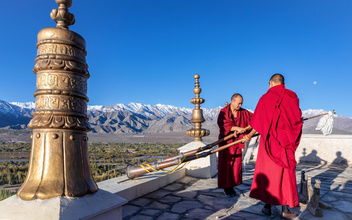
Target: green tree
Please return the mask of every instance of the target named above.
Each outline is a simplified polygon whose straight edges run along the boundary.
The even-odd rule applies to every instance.
[[[12,192],[8,190],[4,190],[0,189],[0,201],[5,199],[15,194],[15,193]]]
[[[22,173],[19,171],[18,171],[16,176],[17,176],[18,183],[21,183],[22,181]]]
[[[12,177],[10,172],[9,174],[8,172],[7,177],[8,184],[12,185]]]

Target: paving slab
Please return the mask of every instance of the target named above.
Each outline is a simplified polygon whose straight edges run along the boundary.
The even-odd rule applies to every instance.
[[[213,214],[213,211],[201,208],[197,208],[192,210],[187,214],[186,213],[185,217],[193,219],[197,219],[202,220],[207,218]]]
[[[215,197],[223,197],[224,195],[224,194],[223,190],[219,191],[206,190],[204,191],[203,191],[198,192],[204,195]]]
[[[159,199],[165,197],[165,196],[170,194],[171,193],[170,191],[163,189],[159,189],[161,190],[157,190],[151,193],[146,195],[145,197],[147,198],[154,199]]]
[[[185,186],[181,183],[172,183],[174,184],[170,184],[163,188],[166,190],[171,191],[175,191],[182,190],[184,187]]]
[[[155,209],[147,208],[146,209],[142,209],[139,213],[143,215],[151,216],[153,217],[162,212],[163,211],[159,209]]]
[[[203,204],[201,202],[195,201],[180,201],[173,205],[171,209],[171,212],[178,213],[184,213],[189,210],[191,209],[203,207]]]
[[[331,204],[331,202],[333,202],[338,201],[338,197],[332,195],[328,193],[327,194],[321,197],[320,200],[327,203]]]
[[[197,198],[197,200],[201,202],[205,205],[207,205],[214,208],[213,209],[231,208],[230,207],[232,206],[237,202],[238,196],[236,197],[228,198],[224,196],[222,197],[215,197],[204,195],[199,195]]]
[[[142,209],[141,207],[127,204],[128,205],[124,205],[122,208],[122,217],[125,218],[130,216],[131,217],[136,213]]]
[[[153,200],[147,198],[141,197],[142,198],[138,198],[134,200],[133,200],[128,204],[130,204],[142,207],[145,206],[153,201]]]
[[[181,215],[175,213],[167,212],[163,212],[161,215],[155,218],[157,220],[166,220],[164,219],[171,220],[177,220],[182,219],[181,216]]]
[[[141,215],[143,214],[138,214],[138,215],[131,217],[130,220],[152,220],[155,219],[151,216]]]
[[[243,211],[238,211],[240,212],[231,213],[227,219],[237,219],[239,218],[247,220],[259,220],[257,219],[269,220],[273,218],[268,216],[262,215],[260,215],[249,212]]]
[[[169,195],[167,196],[166,196],[163,198],[158,200],[159,202],[169,204],[173,204],[181,200],[182,198],[177,196]]]
[[[336,209],[342,211],[340,212],[348,213],[352,213],[352,202],[344,200],[340,200],[332,202],[331,201],[331,205]]]
[[[324,215],[323,217],[316,217],[314,216],[307,210],[304,211],[300,214],[299,219],[304,220],[350,220],[350,218],[344,214],[340,212],[332,210],[328,210],[324,209],[323,211]]]
[[[187,184],[191,184],[199,180],[198,178],[187,176],[184,177],[180,179],[175,181],[177,183]]]
[[[188,199],[195,198],[197,196],[197,192],[187,189],[183,190],[177,192],[173,192],[173,195],[178,196],[185,198],[190,198]]]
[[[149,206],[148,204],[148,207],[162,210],[168,209],[170,206],[169,204],[165,204],[157,201],[153,201]]]

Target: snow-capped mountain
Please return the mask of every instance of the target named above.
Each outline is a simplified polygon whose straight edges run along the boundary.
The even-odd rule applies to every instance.
[[[27,102],[23,103],[19,102],[10,102],[11,105],[14,105],[20,107],[22,109],[35,109],[35,103],[33,102]]]
[[[190,109],[177,107],[169,105],[158,104],[156,105],[151,105],[136,103],[130,103],[128,104],[117,104],[101,108],[101,111],[106,112],[122,111],[126,111],[132,113],[140,114],[145,116],[148,117],[154,116],[159,117],[164,117],[170,114],[175,113],[179,115],[185,114],[189,114],[193,111]]]
[[[192,117],[193,109],[161,104],[154,105],[150,105],[138,103],[130,103],[128,104],[117,104],[105,107],[101,106],[88,107],[89,112],[88,114],[93,131],[99,133],[152,133],[176,131],[184,131],[190,129],[193,125],[190,121]],[[214,109],[203,109],[204,118],[208,121],[212,121],[216,118],[221,108],[221,107]]]
[[[190,121],[192,117],[192,113],[193,109],[189,108],[184,108],[162,104],[152,105],[137,103],[130,103],[128,104],[117,104],[104,107],[100,105],[88,106],[88,116],[93,132],[98,133],[153,133],[177,131],[184,131],[194,127]],[[32,102],[23,103],[15,102],[8,103],[0,100],[0,127],[21,128],[25,128],[29,122],[35,109],[35,104]],[[333,134],[352,134],[352,118],[345,117],[337,115],[333,115],[334,119],[334,125]],[[218,114],[222,107],[211,109],[202,108],[204,117],[206,121],[202,127],[214,131],[218,130],[216,121]],[[315,118],[304,122],[303,133],[320,133],[320,131],[316,131],[315,128],[318,122],[319,118]],[[317,110],[309,109],[301,112],[304,119],[306,118],[328,112],[321,109]]]
[[[24,128],[29,122],[32,117],[32,115],[31,115],[34,110],[33,106],[28,105],[26,106],[30,106],[30,108],[26,107],[23,107],[26,105],[21,105],[22,103],[18,105],[13,104],[0,100],[0,127],[4,127],[8,126],[11,128]]]
[[[148,117],[154,116],[159,117],[164,117],[170,114],[175,114],[179,116],[184,115],[191,115],[193,110],[189,108],[184,108],[168,105],[160,104],[152,105],[137,103],[130,103],[128,104],[117,104],[105,107],[100,105],[92,106],[88,106],[88,111],[96,111],[100,113],[105,112],[125,111],[127,112],[139,114]],[[218,112],[219,112],[221,108],[220,106],[214,109],[210,109],[202,108],[204,115],[212,119],[217,116]]]

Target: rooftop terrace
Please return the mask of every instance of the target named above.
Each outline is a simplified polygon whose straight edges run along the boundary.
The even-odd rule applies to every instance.
[[[281,206],[274,208],[271,218],[260,213],[264,203],[248,197],[254,170],[254,163],[247,165],[243,173],[243,184],[235,187],[236,191],[239,195],[231,198],[226,197],[223,193],[222,189],[217,189],[217,178],[202,179],[186,176],[176,181],[146,195],[130,201],[122,207],[122,215],[124,220],[173,219],[259,219],[280,219]],[[320,192],[321,200],[332,207],[331,209],[323,209],[324,217],[315,217],[307,210],[307,206],[300,203],[300,207],[293,208],[294,211],[299,213],[298,219],[317,219],[321,220],[326,219],[333,219],[337,220],[352,219],[352,167],[350,166],[319,164],[310,164],[298,164],[296,173],[298,189],[300,181],[301,171],[305,170],[308,175],[312,176],[312,184],[316,178],[322,181]]]

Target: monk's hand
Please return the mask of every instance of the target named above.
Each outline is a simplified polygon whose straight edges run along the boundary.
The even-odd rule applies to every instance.
[[[240,134],[247,132],[246,131],[246,129],[241,127],[237,127],[237,133]]]
[[[235,131],[238,133],[236,134],[241,134],[246,132],[246,129],[241,127],[233,126],[231,129],[231,131]]]
[[[252,136],[248,134],[246,135],[244,135],[242,140],[244,140],[241,142],[249,142],[251,140]]]

